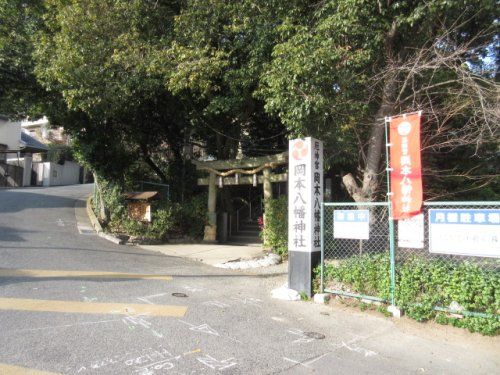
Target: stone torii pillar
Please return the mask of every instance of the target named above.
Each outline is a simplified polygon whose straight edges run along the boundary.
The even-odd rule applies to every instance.
[[[205,227],[204,232],[204,241],[211,242],[216,242],[217,225],[217,221],[216,206],[217,198],[216,177],[215,173],[210,173],[209,177],[208,192],[208,223]]]
[[[266,168],[264,169],[263,170],[263,191],[264,199],[265,203],[268,199],[272,199],[273,194],[272,193],[271,171],[271,168]]]
[[[272,198],[272,182],[278,182],[287,181],[288,177],[288,173],[283,173],[274,175],[270,172],[277,166],[287,164],[288,160],[288,152],[284,152],[279,154],[260,157],[252,157],[241,159],[204,161],[192,161],[196,166],[196,170],[203,170],[210,173],[208,178],[198,178],[198,185],[208,185],[208,221],[204,231],[204,241],[211,242],[216,241],[217,225],[217,215],[216,211],[217,195],[217,176],[223,180],[224,186],[229,185],[248,185],[255,184],[255,180],[259,183],[263,183],[264,197],[266,200]],[[263,177],[255,175],[261,170],[263,171]],[[249,168],[255,168],[250,171]],[[243,173],[243,176],[238,175]],[[237,174],[237,176],[230,177]]]
[[[264,212],[263,217],[265,223],[265,219],[268,203],[271,198],[272,200],[272,191],[271,172],[271,168],[266,168],[264,169],[263,170],[263,184],[264,206]],[[263,239],[263,244],[267,246],[267,241],[265,236],[261,239]]]

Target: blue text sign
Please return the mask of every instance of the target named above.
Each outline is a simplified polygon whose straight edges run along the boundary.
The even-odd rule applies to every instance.
[[[440,253],[458,255],[463,255],[500,258],[500,209],[429,209],[429,249],[431,253]]]
[[[333,234],[334,238],[345,239],[360,239],[369,240],[369,210],[334,210],[333,214],[334,232]]]

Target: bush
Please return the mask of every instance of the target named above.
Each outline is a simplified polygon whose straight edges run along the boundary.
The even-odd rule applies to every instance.
[[[282,256],[286,256],[288,251],[288,202],[286,196],[282,196],[276,199],[270,199],[265,202],[265,213],[263,226],[261,234],[264,240],[264,245],[272,249],[276,253]]]
[[[45,162],[53,162],[62,165],[67,161],[74,161],[75,159],[73,154],[73,150],[70,146],[55,144],[49,144],[48,146],[49,150],[46,154],[42,154],[42,160]]]
[[[418,321],[434,319],[439,323],[450,324],[459,327],[467,328],[471,331],[489,335],[495,335],[500,333],[500,319],[497,315],[500,311],[500,292],[498,288],[500,284],[500,277],[498,271],[491,269],[485,269],[475,264],[468,262],[452,262],[439,259],[427,259],[415,256],[407,259],[396,267],[396,304],[403,309],[408,316]],[[355,293],[376,296],[389,301],[390,296],[389,257],[385,254],[364,255],[343,260],[336,264],[325,264],[325,283],[338,289]],[[464,311],[464,317],[459,319],[447,316],[434,310],[435,306]],[[320,266],[315,269],[316,276],[315,285],[319,285]],[[471,316],[466,311],[483,314],[483,316]]]
[[[179,237],[186,236],[192,238],[199,238],[203,236],[204,227],[207,221],[206,194],[195,196],[187,200],[181,204],[165,200],[161,200],[152,202],[152,223],[141,222],[128,218],[127,203],[123,196],[123,189],[117,184],[113,184],[103,180],[99,180],[100,189],[105,207],[109,218],[108,222],[102,224],[107,230],[117,233],[125,233],[129,235],[142,237],[154,240],[165,240],[172,237]],[[99,191],[96,190],[93,202],[96,215],[99,213],[99,201],[98,197]]]
[[[139,222],[128,218],[128,214],[124,211],[119,211],[123,213],[118,223],[114,220],[111,226],[118,230],[122,230],[130,235],[139,236],[155,240],[165,240],[169,238],[185,236],[196,239],[203,236],[204,227],[206,223],[206,196],[203,195],[194,197],[181,204],[164,200],[153,203],[152,223],[147,223]]]
[[[167,202],[160,202],[157,208],[153,211],[151,223],[147,223],[131,220],[128,216],[122,219],[121,223],[121,227],[127,234],[131,235],[144,237],[150,239],[159,240],[163,240],[167,238],[169,234],[176,230],[177,226],[176,225],[178,213],[180,210],[178,204],[171,204]]]
[[[354,293],[375,296],[387,300],[390,296],[390,267],[389,258],[383,254],[371,255],[367,254],[342,261],[336,265],[328,264],[325,267],[325,280],[330,283],[335,282],[336,289]],[[319,266],[315,272],[320,272]]]
[[[207,194],[201,194],[188,199],[180,205],[180,211],[178,216],[178,220],[181,232],[191,238],[202,238],[204,233],[204,228],[207,223]]]

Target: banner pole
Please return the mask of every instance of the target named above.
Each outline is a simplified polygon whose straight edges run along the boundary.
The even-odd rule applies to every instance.
[[[324,244],[325,240],[324,235],[324,204],[322,201],[321,206],[321,217],[320,222],[321,227],[320,231],[321,239],[321,272],[320,289],[320,293],[324,293]]]
[[[389,161],[390,143],[389,144],[387,125],[390,121],[390,117],[385,117],[385,130],[386,152],[386,165],[387,187],[387,196],[389,219],[389,230],[390,264],[390,283],[391,305],[395,307],[395,257],[394,234],[394,223],[392,215],[391,199],[390,198],[391,194],[390,177],[390,165]]]

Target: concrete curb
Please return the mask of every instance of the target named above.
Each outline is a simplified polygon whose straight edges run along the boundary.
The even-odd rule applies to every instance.
[[[86,210],[87,208],[87,214],[91,223],[92,226],[96,232],[98,236],[116,244],[121,245],[123,245],[126,241],[124,240],[109,234],[103,232],[103,229],[97,218],[94,213],[92,207],[92,198],[90,195],[87,199]]]
[[[99,234],[103,231],[102,227],[99,222],[93,211],[92,206],[92,196],[88,196],[86,203],[86,206],[87,214],[94,230]]]
[[[246,260],[234,262],[229,261],[229,262],[215,264],[214,267],[221,268],[231,269],[236,270],[242,270],[263,267],[273,266],[278,264],[282,262],[282,260],[280,256],[274,253],[270,253],[264,257],[257,259]]]

